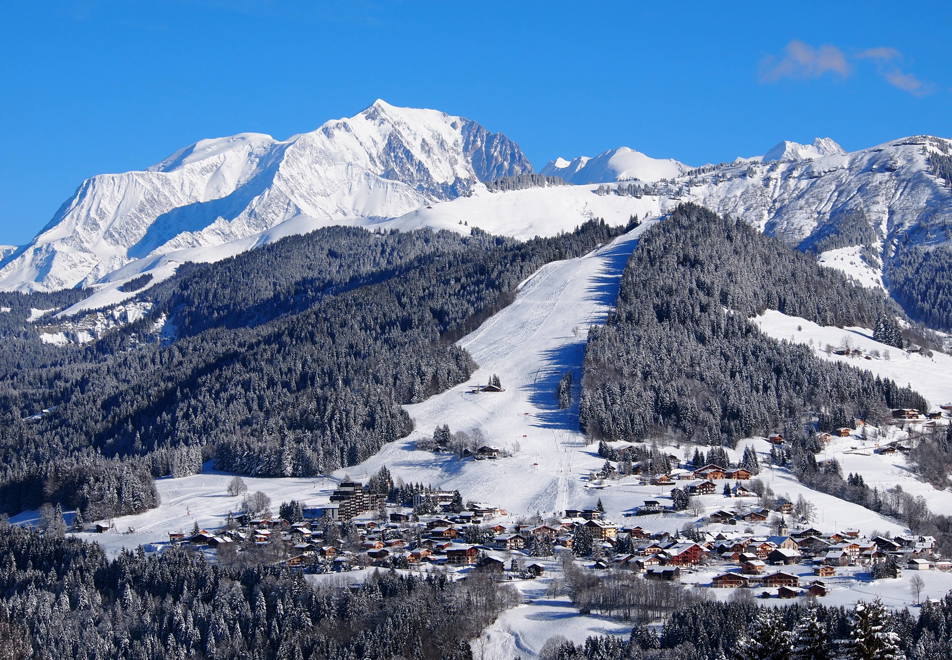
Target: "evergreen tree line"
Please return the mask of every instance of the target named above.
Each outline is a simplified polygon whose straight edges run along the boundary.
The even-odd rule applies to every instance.
[[[758,330],[748,319],[770,308],[824,325],[871,327],[880,316],[902,314],[886,297],[851,283],[842,273],[818,266],[811,257],[788,248],[738,220],[722,218],[701,207],[685,203],[642,237],[622,277],[616,308],[603,327],[591,330],[586,350],[580,418],[583,430],[595,439],[638,440],[665,433],[703,444],[732,446],[739,438],[770,432],[807,411],[826,421],[885,418],[892,407],[925,408],[926,403],[919,394],[850,366],[820,360],[809,347],[775,341]]]
[[[261,476],[313,475],[359,462],[412,429],[402,404],[417,402],[467,379],[475,366],[467,353],[452,343],[510,302],[519,283],[546,262],[584,254],[622,231],[592,220],[573,233],[521,243],[475,231],[469,236],[429,232],[374,234],[361,230],[331,228],[252,251],[221,263],[183,267],[185,272],[140,294],[154,305],[151,315],[86,347],[54,347],[16,356],[0,347],[0,510],[14,512],[48,501],[67,505],[46,482],[62,463],[93,465],[98,457],[136,459],[129,464],[156,475],[189,473],[213,457],[221,468]],[[149,341],[148,330],[164,317],[178,334],[172,342]],[[91,470],[94,481],[103,471]]]
[[[566,182],[561,177],[538,174],[521,174],[517,175],[504,177],[486,183],[485,185],[490,192],[501,192],[518,190],[536,187],[545,187],[566,185]]]
[[[942,246],[925,249],[912,246],[901,246],[892,260],[888,261],[886,276],[889,291],[911,317],[930,327],[945,331],[952,331],[952,249]]]
[[[828,221],[812,232],[810,236],[800,243],[796,248],[802,251],[817,254],[834,249],[852,246],[867,246],[876,242],[880,237],[878,233],[862,209],[844,207],[832,211]]]
[[[269,658],[350,660],[357,658],[471,659],[469,642],[503,610],[519,600],[512,591],[477,573],[458,583],[440,574],[428,578],[402,577],[390,572],[371,575],[364,584],[354,588],[314,587],[301,576],[285,569],[263,566],[239,568],[208,564],[200,553],[173,547],[158,557],[126,552],[109,561],[98,545],[46,535],[4,524],[0,532],[0,642],[4,657],[93,658]]]
[[[635,626],[628,639],[609,636],[593,636],[578,645],[557,636],[547,643],[540,654],[541,660],[719,660],[725,658],[744,660],[933,660],[952,657],[952,638],[947,633],[952,622],[952,595],[938,601],[924,603],[917,619],[904,608],[892,613],[881,602],[859,603],[853,608],[828,607],[812,603],[778,607],[762,607],[750,602],[702,602],[674,612],[659,630],[642,625]]]

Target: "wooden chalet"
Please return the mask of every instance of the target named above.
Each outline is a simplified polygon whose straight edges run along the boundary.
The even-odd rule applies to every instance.
[[[744,575],[728,572],[714,577],[712,580],[712,587],[717,588],[739,588],[748,586],[748,580]]]
[[[799,577],[788,573],[778,572],[773,574],[765,576],[763,579],[764,586],[773,587],[799,587]]]
[[[448,563],[456,565],[471,565],[476,563],[479,555],[479,551],[475,546],[459,544],[453,544],[445,549],[446,558]]]

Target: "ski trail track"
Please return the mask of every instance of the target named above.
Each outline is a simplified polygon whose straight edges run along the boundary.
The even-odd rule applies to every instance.
[[[577,504],[587,495],[579,476],[601,465],[602,460],[587,449],[587,442],[578,430],[578,395],[588,327],[603,323],[617,296],[621,275],[638,238],[652,223],[647,223],[583,257],[546,264],[523,282],[513,303],[486,321],[479,328],[459,341],[459,345],[469,351],[479,367],[467,382],[417,404],[406,406],[416,425],[411,436],[392,443],[365,462],[338,472],[361,480],[386,465],[397,479],[460,490],[464,497],[498,505],[514,513],[552,513]],[[497,460],[458,460],[451,456],[415,450],[415,440],[431,435],[435,427],[447,423],[452,431],[482,431],[487,444],[509,451],[513,456]],[[573,406],[567,410],[557,409],[556,384],[565,372],[573,373]],[[492,373],[500,376],[505,392],[471,394],[474,385],[486,384]]]

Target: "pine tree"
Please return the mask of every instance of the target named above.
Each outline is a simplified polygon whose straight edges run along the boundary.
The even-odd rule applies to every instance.
[[[893,318],[885,314],[883,314],[878,317],[873,335],[873,339],[878,342],[899,348],[903,348],[903,341],[900,328]]]
[[[792,651],[790,656],[790,660],[833,660],[834,655],[827,626],[817,618],[817,606],[811,605],[803,616],[798,622],[791,634]]]
[[[784,630],[780,618],[772,608],[762,608],[753,624],[745,636],[738,641],[737,656],[739,660],[789,660],[791,651],[790,633]]]
[[[841,642],[842,657],[846,660],[904,660],[905,656],[900,647],[898,635],[890,629],[889,617],[881,601],[877,599],[869,604],[861,602],[857,603],[851,616],[849,637]]]

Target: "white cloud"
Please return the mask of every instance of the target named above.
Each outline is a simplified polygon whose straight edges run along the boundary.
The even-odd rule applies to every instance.
[[[774,82],[783,78],[816,78],[828,73],[835,74],[845,78],[851,71],[851,67],[844,53],[834,45],[822,45],[815,48],[799,40],[793,40],[786,45],[784,57],[769,56],[761,62],[761,80],[765,82]]]
[[[896,48],[885,46],[872,47],[848,56],[838,47],[827,44],[816,47],[798,40],[792,40],[786,46],[783,56],[768,55],[760,62],[760,82],[771,83],[785,78],[804,79],[818,78],[826,74],[834,75],[845,78],[852,74],[853,62],[865,60],[873,62],[878,75],[891,86],[916,96],[922,96],[932,93],[934,86],[912,74],[901,70],[896,63],[903,60],[903,54]]]
[[[886,71],[881,74],[888,83],[893,86],[916,96],[924,96],[932,92],[932,86],[921,80],[913,74],[905,73],[896,67]]]
[[[897,49],[890,47],[875,47],[859,52],[855,57],[862,59],[870,59],[886,61],[896,59],[901,59],[902,55]]]

